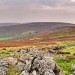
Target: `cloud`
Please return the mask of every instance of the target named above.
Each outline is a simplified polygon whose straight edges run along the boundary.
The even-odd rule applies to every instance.
[[[49,10],[52,9],[60,9],[65,8],[63,9],[68,8],[74,8],[75,6],[75,0],[0,0],[0,10],[4,10],[2,9],[7,10],[26,10],[39,9],[43,10],[42,9],[44,10],[45,9]]]
[[[73,2],[75,2],[75,0],[70,0]]]
[[[28,9],[33,8],[31,9],[35,8],[37,9],[38,8],[42,8],[44,6],[48,6],[53,8],[58,7],[71,7],[75,6],[75,0],[0,0],[0,4],[1,8],[2,6],[6,8],[6,7],[9,8],[26,8],[26,9],[30,8]]]
[[[64,21],[68,21],[68,17],[69,18],[70,18],[69,20],[72,21],[72,18],[74,22],[75,10],[75,0],[0,0],[0,18],[1,16],[0,22],[3,21],[1,22],[7,21],[11,21],[24,22],[25,20],[25,22],[29,21],[27,22],[32,21],[54,21],[52,20],[57,21],[61,21],[59,20]]]

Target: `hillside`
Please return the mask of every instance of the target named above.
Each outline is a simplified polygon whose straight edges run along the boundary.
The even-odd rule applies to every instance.
[[[21,31],[16,29],[16,31],[13,30],[18,27],[19,29],[20,26],[22,26],[20,27],[25,26],[23,23],[23,25],[13,26],[7,26],[7,28],[10,27],[10,29],[13,28],[12,32],[13,31],[14,32],[13,37],[16,39],[14,39],[10,37],[8,37],[4,39],[5,38],[0,38],[1,39],[0,43],[0,47],[11,47],[16,46],[14,47],[19,46],[24,46],[28,45],[26,46],[31,45],[46,45],[55,44],[55,42],[62,41],[66,41],[75,40],[75,26],[71,24],[67,25],[69,24],[64,24],[64,27],[63,24],[59,24],[58,26],[58,23],[56,27],[54,27],[55,26],[53,22],[53,25],[49,30],[45,29],[47,28],[43,29],[44,27],[42,26],[44,25],[41,25],[43,28],[40,28],[40,26],[38,23],[39,27],[38,25],[39,28],[38,29],[37,27],[38,31],[37,33],[32,30],[26,31],[26,30],[23,32],[20,33],[23,35],[18,35],[19,36],[21,36],[16,38],[14,35],[15,35],[17,31],[18,33],[19,34],[19,31]],[[27,28],[30,29],[31,29],[33,25],[29,27]],[[45,26],[49,28],[50,25],[46,26],[45,24],[44,26]],[[5,28],[4,31],[6,28],[6,26],[2,28]],[[40,32],[39,29],[41,29],[41,30]],[[53,30],[51,28],[53,27]],[[12,35],[12,34],[10,31],[11,35]],[[35,24],[34,25],[35,27]]]
[[[66,41],[75,40],[75,26],[71,26],[69,27],[64,29],[52,31],[47,32],[33,37],[28,40],[30,41],[38,41],[40,43],[48,43],[58,41]]]
[[[17,25],[21,23],[0,23],[0,27],[7,26]]]
[[[41,33],[43,33],[54,30],[58,30],[66,28],[72,25],[75,25],[73,24],[67,23],[53,22],[37,22],[35,23],[28,23],[20,24],[5,26],[1,26],[0,29],[0,40],[4,40],[15,39],[20,39],[28,37]],[[7,24],[6,23],[6,25],[7,25]]]

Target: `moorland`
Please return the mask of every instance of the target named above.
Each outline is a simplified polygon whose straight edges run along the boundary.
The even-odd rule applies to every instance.
[[[31,60],[31,58],[32,56],[31,56],[32,53],[33,57],[35,57],[35,55],[38,55],[39,56],[38,54],[40,54],[40,55],[43,53],[44,56],[52,57],[53,58],[53,60],[51,59],[52,61],[49,61],[52,62],[54,60],[55,62],[58,66],[56,66],[57,67],[57,69],[55,67],[53,71],[55,74],[52,73],[51,75],[71,75],[71,74],[74,75],[75,74],[75,24],[71,24],[71,23],[61,23],[61,22],[35,22],[35,23],[23,23],[24,24],[14,23],[12,24],[10,23],[8,24],[8,23],[1,24],[1,26],[0,26],[0,58],[2,60],[6,59],[9,60],[9,62],[8,63],[9,63],[9,68],[8,68],[7,75],[29,75],[29,74],[27,74],[27,73],[25,74],[25,72],[24,73],[22,71],[25,69],[20,70],[20,69],[15,68],[14,64],[16,65],[17,64],[19,63],[20,60],[20,61],[25,63],[25,61],[23,61],[24,58],[22,58],[22,56],[25,57],[25,54],[23,53],[23,51],[27,51],[28,52],[29,51],[29,53],[26,54],[26,59],[25,60],[27,59],[27,60]],[[16,61],[17,58],[18,62],[15,62],[11,64],[9,62],[12,62],[12,60],[15,60]],[[31,72],[28,71],[28,73],[33,73],[34,71],[32,71],[32,69],[30,69],[31,70]],[[41,52],[40,53],[37,50],[43,50],[42,53]],[[63,71],[63,73],[59,73],[58,71],[60,70],[60,71]],[[44,61],[44,57],[41,56],[43,58],[43,61]],[[21,67],[23,68],[22,66],[23,64],[21,64]],[[12,57],[12,58],[9,58],[9,57]],[[22,59],[19,59],[19,58],[22,58]],[[20,52],[22,53],[20,54]],[[41,61],[39,61],[40,63]],[[0,69],[2,71],[2,69]],[[40,73],[39,75],[41,75]],[[45,73],[44,75],[46,75]],[[59,70],[56,70],[59,69]],[[3,26],[3,25],[5,25]],[[34,54],[36,54],[34,55]],[[39,58],[37,57],[37,58]],[[40,64],[40,65],[42,65]],[[35,69],[37,71],[37,70]],[[5,24],[6,24],[6,25]],[[45,52],[44,52],[45,51]],[[26,53],[26,52],[25,52]],[[38,54],[37,54],[38,53]],[[41,53],[41,54],[40,54]],[[48,55],[49,54],[49,55]],[[23,55],[24,55],[24,56]],[[12,59],[12,60],[11,60]],[[46,59],[47,60],[47,59]],[[11,60],[11,61],[10,60]],[[4,63],[4,62],[3,62]],[[0,64],[1,65],[1,64]],[[32,64],[31,64],[32,65]],[[5,65],[6,66],[6,65]],[[20,66],[20,65],[19,66]],[[26,65],[27,66],[27,65]],[[53,66],[52,67],[53,67]],[[1,67],[0,67],[1,68]],[[6,71],[6,70],[5,70]],[[38,71],[39,72],[39,71]],[[21,73],[22,72],[22,73]],[[21,73],[21,74],[20,73]],[[22,73],[23,73],[23,74]],[[5,75],[5,74],[4,74]],[[32,74],[31,74],[32,75]],[[35,75],[35,74],[34,74]],[[36,74],[37,75],[37,74]]]

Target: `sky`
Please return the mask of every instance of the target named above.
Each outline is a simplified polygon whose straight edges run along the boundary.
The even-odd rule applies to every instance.
[[[75,0],[0,0],[0,23],[11,22],[22,23],[26,22],[24,23],[29,22],[62,22],[75,23]]]

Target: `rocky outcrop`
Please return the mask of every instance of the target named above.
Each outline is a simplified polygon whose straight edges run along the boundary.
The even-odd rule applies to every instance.
[[[27,48],[25,49],[20,49],[14,52],[13,51],[11,55],[10,53],[10,56],[6,58],[5,59],[6,62],[2,61],[0,63],[0,75],[6,75],[6,73],[8,70],[10,64],[14,65],[17,69],[21,70],[21,71],[20,75],[65,75],[62,73],[64,72],[57,69],[57,65],[53,59],[52,55],[47,51],[47,53],[45,50],[37,48]],[[15,54],[19,54],[21,55],[17,58],[16,59]]]
[[[6,75],[6,73],[8,70],[9,65],[8,64],[6,61],[0,60],[0,75]]]
[[[54,60],[52,59],[54,58],[49,56],[51,55],[45,52],[46,51],[39,50],[35,48],[33,49],[29,49],[31,50],[27,49],[29,50],[23,55],[25,56],[22,55],[20,59],[21,60],[23,60],[25,63],[26,61],[24,69],[20,75],[64,75],[62,71],[56,69],[57,67],[57,66]],[[22,53],[22,52],[21,51],[21,53]],[[24,53],[24,52],[23,51],[23,53]],[[27,54],[28,54],[28,55],[27,56]],[[23,57],[24,57],[25,58],[23,58]],[[21,58],[22,58],[22,59],[21,59]]]
[[[64,48],[66,47],[64,46],[53,46],[49,48],[48,48],[50,53],[56,53],[63,49]]]

